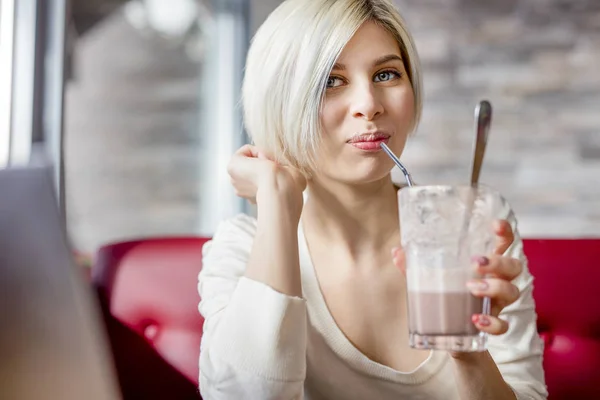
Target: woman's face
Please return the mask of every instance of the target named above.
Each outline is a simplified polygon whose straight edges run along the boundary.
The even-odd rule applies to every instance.
[[[399,45],[391,34],[384,28],[373,22],[366,22],[356,33],[346,46],[334,66],[327,82],[327,87],[321,112],[322,138],[322,145],[317,156],[318,176],[348,183],[366,183],[381,179],[387,175],[394,164],[378,146],[384,141],[398,155],[402,152],[413,122],[415,104],[412,87],[402,61]]]

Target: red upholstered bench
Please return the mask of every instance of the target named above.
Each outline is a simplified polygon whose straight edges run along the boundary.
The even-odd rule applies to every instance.
[[[101,299],[124,399],[198,399],[197,387],[199,347],[202,331],[202,320],[198,313],[197,276],[201,267],[201,247],[207,239],[197,238],[166,238],[142,240],[103,246],[97,254],[93,269],[93,281]],[[530,240],[525,240],[525,251],[529,259],[529,267],[536,279],[534,293],[537,304],[539,331],[546,344],[544,362],[551,400],[600,399],[600,270],[600,239],[586,240]]]
[[[535,278],[534,285],[534,294],[538,316],[538,330],[545,343],[544,365],[550,400],[559,400],[600,399],[600,239],[577,239],[575,240],[526,240],[524,244],[526,254],[529,260],[529,268]]]
[[[97,252],[92,270],[92,281],[98,292],[103,311],[124,400],[155,399],[201,399],[198,390],[198,362],[203,320],[198,311],[197,277],[201,267],[201,251],[206,239],[198,238],[160,238],[118,243],[104,246]]]

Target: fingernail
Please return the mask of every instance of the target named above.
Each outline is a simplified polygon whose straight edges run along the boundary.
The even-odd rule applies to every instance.
[[[483,315],[479,315],[478,314],[476,323],[481,326],[489,326],[491,323],[490,319],[487,316]]]
[[[479,291],[485,291],[488,287],[488,285],[486,281],[482,280],[472,280],[467,282],[467,287],[472,290]]]
[[[490,263],[489,258],[488,258],[484,256],[474,256],[471,258],[472,262],[476,263],[480,266],[486,266]]]
[[[395,253],[400,249],[397,247],[395,247],[391,249],[391,254],[393,257],[397,254]]]

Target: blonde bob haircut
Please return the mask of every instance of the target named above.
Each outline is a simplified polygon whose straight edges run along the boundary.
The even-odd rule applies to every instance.
[[[413,40],[401,15],[390,0],[286,0],[272,12],[253,37],[247,58],[242,93],[245,127],[252,141],[257,147],[280,163],[296,167],[309,176],[316,168],[315,160],[321,136],[320,112],[329,74],[344,47],[363,23],[370,20],[378,23],[392,34],[398,43],[407,73],[413,88],[415,103],[415,111],[412,128],[416,128],[420,118],[422,106],[422,79],[418,57]]]

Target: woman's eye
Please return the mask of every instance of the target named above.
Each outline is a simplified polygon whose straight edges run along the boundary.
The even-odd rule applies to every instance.
[[[343,84],[343,80],[341,78],[337,77],[329,77],[327,81],[327,88],[331,88],[339,86],[342,84]]]
[[[383,82],[391,80],[395,78],[399,78],[400,74],[398,72],[392,71],[383,71],[375,75],[375,81],[378,82]]]

